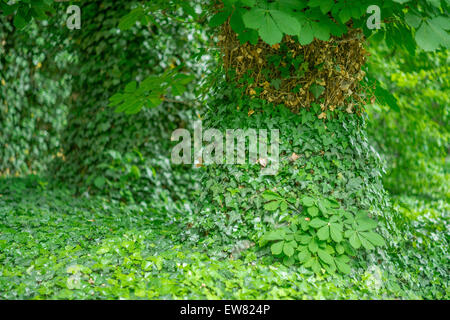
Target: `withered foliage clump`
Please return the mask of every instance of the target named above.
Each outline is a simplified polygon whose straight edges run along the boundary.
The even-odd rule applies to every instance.
[[[219,38],[219,46],[223,55],[223,61],[226,71],[232,71],[233,79],[240,87],[244,87],[246,94],[266,100],[274,104],[284,104],[294,112],[298,112],[302,108],[309,108],[312,102],[316,102],[320,104],[323,111],[341,108],[348,113],[361,112],[361,106],[366,104],[369,95],[359,82],[366,76],[362,68],[368,54],[364,48],[361,32],[357,30],[351,30],[340,38],[334,37],[328,41],[314,40],[311,44],[303,46],[289,36],[285,36],[282,43],[271,46],[261,40],[255,45],[248,43],[240,44],[238,37],[227,22],[222,28]],[[293,58],[301,56],[306,63],[302,65],[303,71],[299,73],[294,65],[290,66],[289,76],[282,77],[279,67],[286,67],[287,55]],[[269,59],[275,55],[283,55],[279,66],[275,66]],[[279,79],[277,83],[273,85],[273,79]],[[288,48],[283,53],[280,48]]]

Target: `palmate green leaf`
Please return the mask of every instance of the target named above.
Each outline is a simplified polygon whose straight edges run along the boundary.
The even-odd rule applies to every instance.
[[[317,241],[314,239],[313,239],[309,242],[308,247],[309,251],[312,253],[316,253],[319,247]]]
[[[339,19],[340,19],[342,23],[347,23],[352,17],[352,10],[350,6],[345,6],[339,13]]]
[[[269,10],[270,14],[281,32],[285,34],[292,35],[297,35],[299,32],[300,28],[300,24],[297,19],[287,13],[281,11],[273,10]]]
[[[362,232],[361,235],[362,236],[368,240],[375,246],[384,246],[385,244],[385,242],[383,238],[378,234],[374,232]]]
[[[366,216],[365,217],[359,218],[356,219],[357,225],[356,230],[359,231],[364,231],[371,230],[377,227],[378,223],[374,220]]]
[[[445,20],[439,17],[437,17],[430,20],[424,21],[419,29],[417,30],[415,38],[418,45],[425,51],[432,51],[436,50],[440,47],[450,48],[450,37],[448,33],[445,29],[443,23]]]
[[[238,38],[241,44],[248,42],[253,45],[256,45],[258,42],[259,38],[258,33],[256,30],[250,29],[246,29],[238,35]]]
[[[310,207],[314,205],[314,199],[310,197],[306,196],[301,199],[302,204],[307,207]]]
[[[324,241],[329,239],[330,233],[329,226],[327,225],[325,225],[318,230],[317,235],[320,240]]]
[[[351,270],[350,266],[339,257],[334,260],[337,268],[339,271],[345,274],[349,274],[351,271]]]
[[[356,232],[352,232],[354,233],[350,236],[349,241],[351,245],[354,249],[359,249],[361,246],[361,241],[357,233]]]
[[[317,229],[322,227],[323,226],[327,225],[327,222],[324,221],[319,218],[315,218],[311,220],[310,225],[312,227]]]
[[[343,238],[342,230],[343,228],[342,224],[335,223],[331,223],[330,226],[330,234],[333,241],[337,242],[341,242]]]
[[[283,246],[283,252],[286,256],[290,257],[294,255],[295,251],[295,249],[292,242],[285,242]]]
[[[273,244],[272,243],[271,250],[272,254],[277,255],[281,254],[283,250],[284,242],[285,241],[280,241]]]
[[[413,28],[417,28],[419,27],[421,22],[422,22],[422,18],[410,12],[409,12],[405,14],[405,20],[408,25]]]
[[[262,9],[256,8],[252,8],[251,10],[246,12],[242,17],[245,25],[248,28],[257,30],[261,28],[264,22],[263,20],[265,19],[266,15],[266,11]]]
[[[319,211],[317,207],[313,206],[312,206],[308,208],[307,207],[307,211],[310,216],[314,217],[318,215],[319,213]]]
[[[311,268],[315,273],[319,274],[321,270],[321,266],[318,260],[319,259],[313,259],[313,261],[311,265]]]
[[[315,37],[320,40],[324,41],[328,41],[330,38],[330,29],[328,25],[322,21],[320,22],[312,22],[311,24],[313,31]]]
[[[231,10],[227,9],[224,10],[219,12],[212,17],[209,23],[209,26],[215,28],[213,27],[217,27],[223,24],[231,14]]]
[[[307,250],[303,250],[299,252],[297,257],[300,263],[305,263],[305,262],[310,260],[311,259],[311,255]]]
[[[300,233],[296,233],[295,236],[295,240],[300,243],[303,244],[307,244],[311,241],[312,237],[309,235],[305,235]]]
[[[300,29],[300,24],[297,19],[286,12],[277,10],[265,10],[258,8],[252,8],[251,10],[246,12],[242,17],[245,26],[248,28],[257,30],[262,40],[271,45],[281,42],[283,34],[294,35],[298,34]],[[232,26],[236,32],[235,27]]]
[[[263,41],[270,45],[273,45],[281,42],[283,35],[282,31],[280,30],[273,19],[269,14],[265,14],[262,25],[261,26],[258,30],[260,36]]]
[[[333,7],[335,3],[334,0],[310,0],[308,4],[308,6],[313,7],[320,7],[322,13],[324,14],[330,11]]]
[[[314,39],[314,32],[310,22],[308,21],[303,21],[305,22],[301,23],[301,27],[298,36],[299,41],[301,45],[307,45],[311,43]]]
[[[323,261],[328,264],[333,264],[333,258],[327,251],[320,249],[318,249],[317,253],[320,259]]]
[[[240,11],[236,10],[235,10],[230,19],[230,25],[235,32],[239,35],[245,30],[245,25],[242,18]]]
[[[375,248],[369,240],[365,238],[361,233],[359,237],[359,238],[363,247],[367,250],[373,250]]]

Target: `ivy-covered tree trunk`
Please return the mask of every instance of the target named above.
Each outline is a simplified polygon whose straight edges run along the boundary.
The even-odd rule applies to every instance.
[[[262,170],[271,165],[270,157],[249,164],[248,156],[245,165],[217,164],[205,166],[199,200],[199,209],[189,225],[193,238],[206,236],[226,244],[231,252],[238,252],[237,247],[258,244],[265,247],[287,264],[300,263],[317,272],[321,270],[349,272],[349,257],[356,255],[359,247],[371,250],[385,242],[375,231],[377,218],[387,222],[379,229],[385,238],[389,233],[388,201],[380,179],[382,171],[379,156],[368,143],[363,102],[368,97],[360,84],[365,53],[358,34],[351,32],[341,38],[334,38],[327,42],[316,40],[310,45],[302,46],[287,35],[279,45],[270,46],[260,40],[257,45],[241,44],[226,24],[219,37],[223,55],[223,64],[226,77],[216,88],[215,98],[211,102],[202,129],[215,128],[225,133],[229,129],[279,130],[279,168],[275,175],[262,175]]]
[[[107,1],[94,1],[82,6],[81,29],[69,31],[69,36],[73,37],[74,47],[78,60],[73,78],[73,86],[67,128],[62,140],[64,148],[64,160],[59,163],[56,170],[65,179],[83,186],[88,185],[95,189],[120,189],[130,195],[126,189],[135,188],[129,191],[135,195],[144,192],[138,196],[141,199],[155,188],[165,188],[174,189],[179,187],[170,172],[169,153],[170,133],[188,119],[191,113],[188,107],[181,104],[165,103],[160,107],[150,110],[146,109],[136,115],[128,115],[115,113],[113,108],[108,107],[110,97],[122,90],[129,82],[142,80],[150,74],[159,74],[167,68],[180,64],[186,57],[183,53],[183,45],[188,44],[186,31],[175,25],[171,25],[166,21],[161,21],[162,31],[155,27],[135,26],[126,31],[118,29],[119,21],[131,11],[138,1],[115,2]],[[172,41],[170,35],[176,35]]]

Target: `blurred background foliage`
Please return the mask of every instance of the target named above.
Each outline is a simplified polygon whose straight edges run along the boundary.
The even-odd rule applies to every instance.
[[[369,133],[377,149],[385,160],[387,173],[384,177],[385,187],[393,194],[405,194],[449,200],[449,161],[448,157],[449,145],[449,120],[450,92],[449,81],[450,69],[449,65],[450,59],[448,50],[432,53],[418,52],[412,57],[404,52],[390,50],[387,46],[371,47],[372,55],[369,60],[368,70],[397,98],[398,109],[394,109],[384,105],[373,105],[368,108],[370,118],[369,125]]]
[[[68,107],[67,99],[71,92],[71,76],[63,72],[74,60],[74,55],[65,49],[68,42],[67,38],[60,41],[53,31],[60,28],[56,20],[31,23],[26,33],[16,32],[16,28],[12,22],[12,17],[0,16],[0,23],[0,165],[0,173],[6,175],[17,175],[31,173],[45,172],[52,160],[61,154],[61,134],[65,127]]]

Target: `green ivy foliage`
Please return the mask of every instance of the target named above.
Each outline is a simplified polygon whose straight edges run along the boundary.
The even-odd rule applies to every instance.
[[[395,205],[402,217],[401,239],[395,252],[371,254],[348,275],[315,275],[310,269],[294,266],[288,267],[266,255],[255,247],[243,251],[238,259],[218,259],[221,247],[207,239],[192,246],[180,239],[181,226],[166,217],[177,212],[182,217],[184,208],[178,208],[171,202],[155,201],[146,205],[122,204],[114,200],[98,197],[77,197],[64,187],[52,188],[52,184],[38,177],[0,180],[0,299],[448,299],[450,282],[446,258],[449,253],[449,240],[445,232],[449,227],[445,214],[450,208],[444,201],[426,202],[412,198],[400,198]],[[379,255],[387,259],[380,264]],[[209,250],[207,254],[202,252],[206,246]]]
[[[68,40],[58,38],[58,34],[53,32],[59,28],[59,18],[50,19],[44,23],[32,23],[22,32],[18,32],[11,17],[0,16],[0,156],[0,173],[14,175],[45,171],[53,159],[59,155],[61,150],[60,135],[64,128],[67,111],[67,99],[71,89],[70,76],[65,72],[73,61],[73,56],[63,49]]]
[[[127,13],[138,5],[137,1],[118,4],[114,4],[109,1],[94,1],[83,5],[83,29],[68,32],[73,40],[73,49],[78,58],[77,69],[73,76],[73,87],[67,127],[62,138],[65,160],[56,164],[55,170],[61,178],[79,185],[82,192],[88,187],[90,191],[117,191],[124,200],[141,199],[157,190],[169,189],[174,190],[190,185],[187,173],[182,170],[174,176],[168,160],[171,131],[186,125],[195,114],[196,106],[189,103],[193,96],[191,84],[188,91],[184,92],[192,77],[181,79],[183,90],[172,94],[174,102],[165,102],[157,107],[162,102],[159,95],[154,97],[157,101],[151,110],[147,108],[137,115],[129,115],[142,107],[141,102],[154,100],[138,93],[153,81],[160,81],[155,75],[180,67],[194,76],[199,78],[202,68],[196,61],[188,61],[203,40],[203,35],[193,24],[191,28],[186,28],[180,23],[174,23],[161,15],[156,15],[159,25],[150,27],[138,24],[123,30],[118,29],[121,20]],[[127,114],[117,113],[130,107],[130,103],[138,108]],[[116,112],[109,105],[111,101],[117,104],[124,103]],[[119,154],[122,160],[111,156],[111,154]],[[125,192],[125,185],[131,189]],[[141,83],[138,90],[137,82]]]
[[[355,257],[359,248],[369,251],[384,244],[383,238],[390,239],[389,233],[395,233],[395,225],[381,181],[381,164],[378,154],[370,147],[365,131],[365,119],[355,114],[349,115],[337,111],[325,122],[317,118],[321,111],[319,105],[313,105],[311,110],[303,109],[300,114],[294,114],[282,105],[276,106],[263,101],[245,96],[228,83],[222,83],[221,89],[216,92],[214,100],[208,105],[208,112],[205,117],[204,128],[216,128],[224,132],[228,129],[278,129],[280,133],[280,169],[275,176],[261,176],[261,164],[231,165],[206,165],[202,179],[203,189],[199,191],[197,212],[190,217],[187,235],[192,240],[206,236],[233,247],[237,241],[248,239],[262,246],[269,243],[273,254],[282,258],[285,264],[290,265],[299,263],[320,273],[324,270],[331,273],[336,271],[348,273],[350,269],[350,257]],[[377,219],[383,220],[383,224],[377,229]]]
[[[393,194],[403,194],[448,199],[449,181],[446,158],[448,153],[449,137],[449,108],[450,102],[449,93],[449,56],[448,51],[432,53],[419,53],[415,56],[411,57],[403,51],[399,51],[390,59],[384,59],[380,57],[392,55],[392,51],[384,46],[372,50],[373,54],[369,66],[369,72],[375,76],[389,91],[393,93],[398,103],[398,109],[391,109],[382,104],[376,103],[368,108],[371,120],[369,122],[369,133],[374,146],[379,150],[385,161],[388,173],[383,177],[384,186]]]

